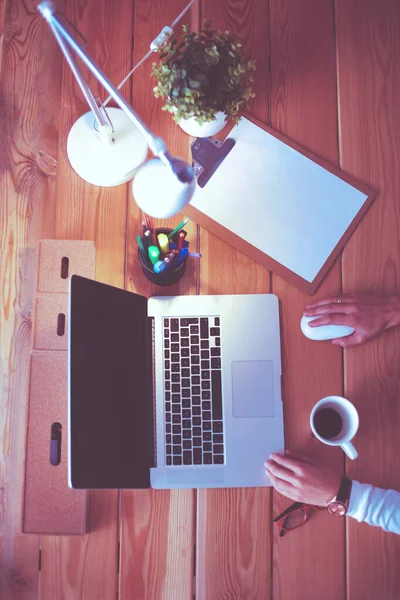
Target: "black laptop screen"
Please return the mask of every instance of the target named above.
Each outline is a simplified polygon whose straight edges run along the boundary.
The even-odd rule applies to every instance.
[[[70,478],[72,486],[76,488],[144,488],[150,486],[150,468],[153,462],[153,423],[151,353],[151,333],[147,310],[147,298],[74,275],[71,279],[70,316]]]

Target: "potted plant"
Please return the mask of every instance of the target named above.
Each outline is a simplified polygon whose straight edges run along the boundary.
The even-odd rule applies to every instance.
[[[166,100],[163,109],[173,113],[173,118],[185,132],[197,137],[206,137],[218,133],[226,124],[227,119],[238,123],[240,110],[247,108],[255,95],[251,87],[253,73],[255,69],[255,60],[250,60],[246,57],[241,43],[228,31],[211,30],[211,21],[205,21],[204,28],[198,33],[192,32],[189,25],[184,25],[180,41],[172,34],[164,44],[158,49],[159,59],[158,63],[153,63],[152,72],[157,82],[154,91],[155,96]]]

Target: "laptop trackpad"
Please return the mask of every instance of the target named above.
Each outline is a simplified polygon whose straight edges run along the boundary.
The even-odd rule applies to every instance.
[[[273,376],[273,361],[234,361],[232,365],[233,412],[233,416],[238,418],[261,417],[274,417]]]

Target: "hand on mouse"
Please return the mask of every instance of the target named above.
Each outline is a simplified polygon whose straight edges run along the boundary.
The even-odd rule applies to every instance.
[[[266,472],[276,490],[280,493],[296,501],[302,502],[319,506],[325,506],[335,497],[339,490],[341,481],[341,475],[318,460],[298,452],[286,451],[285,456],[278,454],[272,454],[269,460],[265,462]]]
[[[356,295],[346,295],[328,298],[306,306],[305,317],[316,316],[321,317],[309,323],[310,328],[325,325],[346,325],[354,328],[355,332],[348,337],[335,339],[331,343],[345,347],[354,346],[376,336],[384,330],[394,326],[400,324],[400,297],[380,297]]]

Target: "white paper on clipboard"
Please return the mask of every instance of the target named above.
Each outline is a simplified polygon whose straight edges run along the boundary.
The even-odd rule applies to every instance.
[[[191,204],[209,217],[269,256],[307,281],[312,282],[367,199],[367,195],[243,117],[238,125],[233,128],[228,137],[235,139],[236,144],[203,189],[197,186]]]

